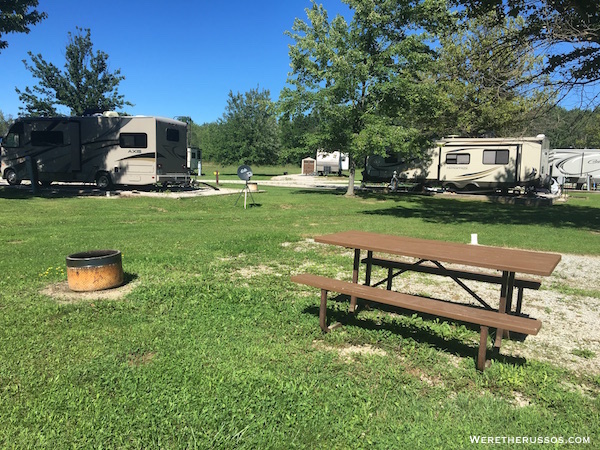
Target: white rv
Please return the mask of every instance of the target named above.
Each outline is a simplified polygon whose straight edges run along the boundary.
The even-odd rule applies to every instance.
[[[337,175],[341,175],[343,170],[349,170],[349,158],[347,154],[337,151],[328,152],[323,150],[318,150],[316,156],[316,172],[320,175],[326,175],[332,173],[336,173]]]
[[[111,112],[100,115],[76,117],[26,118],[18,119],[10,128],[2,143],[0,159],[1,176],[12,185],[19,184],[21,180],[34,178],[43,184],[60,181],[94,182],[104,190],[114,184],[125,185],[145,185],[189,181],[189,173],[186,163],[187,137],[187,124],[176,120],[145,116],[120,116]]]
[[[589,182],[589,177],[592,176],[592,183],[600,183],[600,149],[553,149],[551,153],[552,176],[562,182],[575,184],[578,189],[580,189]]]
[[[363,174],[363,181],[391,181],[395,171],[398,179],[434,186],[438,185],[450,190],[490,190],[537,186],[550,186],[549,146],[547,138],[543,135],[528,138],[449,138],[436,141],[433,148],[426,151],[423,158],[406,161],[397,155],[367,157]]]
[[[187,147],[187,166],[189,169],[191,174],[196,174],[200,176],[202,174],[201,169],[202,162],[201,153],[201,149],[194,147]]]

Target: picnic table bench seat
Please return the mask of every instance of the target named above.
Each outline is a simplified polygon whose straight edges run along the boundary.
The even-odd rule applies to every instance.
[[[366,300],[398,307],[417,312],[478,325],[480,326],[480,339],[477,363],[478,370],[483,371],[487,360],[487,343],[489,327],[529,335],[536,335],[541,328],[541,321],[536,319],[493,311],[462,304],[453,303],[442,300],[416,296],[345,281],[305,273],[292,276],[290,281],[321,289],[321,298],[319,319],[321,328],[324,332],[328,332],[326,313],[327,295],[329,291],[357,297]],[[499,351],[500,340],[496,340],[496,350]]]

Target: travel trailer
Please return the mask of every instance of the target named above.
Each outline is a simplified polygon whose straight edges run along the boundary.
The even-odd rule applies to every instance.
[[[504,190],[514,188],[525,188],[550,185],[549,146],[547,138],[542,134],[535,137],[521,138],[461,138],[453,137],[436,141],[433,147],[425,152],[423,157],[406,161],[400,155],[377,156],[368,156],[365,161],[364,181],[390,182],[396,172],[397,180],[416,183],[426,186],[440,186],[449,190]]]
[[[326,175],[332,173],[339,175],[341,175],[343,170],[349,170],[349,159],[348,155],[339,151],[328,152],[323,150],[318,150],[316,156],[316,171],[318,175]]]
[[[187,138],[187,124],[176,120],[146,116],[120,116],[112,111],[98,115],[77,117],[21,118],[12,124],[2,142],[0,158],[0,174],[13,186],[24,180],[36,180],[43,185],[58,181],[94,182],[104,190],[114,185],[134,185],[169,184],[189,181],[189,171],[186,164]]]
[[[194,147],[187,147],[187,166],[191,174],[202,175],[201,168],[202,163],[201,160],[201,149]]]
[[[580,189],[590,181],[595,184],[600,183],[600,149],[553,149],[550,154],[550,161],[552,169],[552,176],[558,180],[560,184],[567,183],[575,184],[577,189]]]

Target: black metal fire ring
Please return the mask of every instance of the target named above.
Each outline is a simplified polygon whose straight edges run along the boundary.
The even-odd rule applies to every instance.
[[[118,250],[94,250],[90,251],[72,254],[66,257],[66,263],[67,267],[97,267],[121,263],[121,252]]]

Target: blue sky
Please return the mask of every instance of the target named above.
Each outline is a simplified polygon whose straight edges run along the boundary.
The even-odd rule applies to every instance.
[[[40,53],[45,60],[63,68],[68,32],[75,32],[77,27],[90,28],[94,50],[106,51],[111,72],[119,68],[126,79],[121,82],[119,90],[135,106],[124,108],[128,113],[168,117],[189,116],[198,124],[215,121],[223,115],[229,92],[245,92],[253,88],[268,89],[274,101],[278,98],[280,90],[285,86],[289,66],[288,45],[293,42],[283,33],[291,28],[296,17],[306,19],[305,9],[310,6],[310,0],[214,1],[196,0],[106,0],[100,1],[78,0],[39,0],[39,9],[49,14],[47,19],[32,27],[30,34],[9,34],[4,36],[9,46],[0,53],[0,112],[17,117],[21,105],[14,87],[23,88],[37,84],[23,64],[22,59],[29,59],[27,52]],[[320,0],[331,16],[348,12],[341,0]]]
[[[120,68],[126,79],[120,83],[120,93],[136,106],[124,108],[128,113],[168,117],[189,116],[198,124],[215,121],[223,116],[229,92],[244,92],[257,87],[270,90],[272,100],[277,100],[280,91],[285,85],[289,68],[288,46],[293,42],[283,33],[291,29],[295,18],[306,19],[305,9],[311,6],[310,0],[260,0],[256,1],[156,0],[39,0],[39,9],[48,13],[48,18],[32,28],[30,34],[7,34],[8,47],[0,52],[0,110],[6,116],[18,116],[20,103],[15,87],[23,88],[37,84],[21,61],[29,58],[27,52],[40,53],[44,59],[62,68],[64,64],[64,54],[69,32],[76,32],[76,27],[90,28],[95,50],[107,52],[111,71]],[[596,86],[582,97],[573,93],[561,103],[568,108],[584,106],[589,102],[589,95],[598,95],[600,86]],[[338,14],[349,16],[348,7],[340,0],[319,0],[333,17]]]

